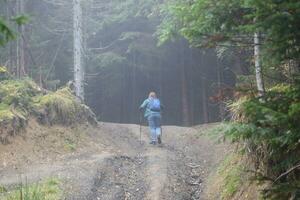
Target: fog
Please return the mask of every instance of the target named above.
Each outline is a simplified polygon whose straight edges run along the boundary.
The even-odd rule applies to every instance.
[[[208,49],[192,48],[184,39],[178,36],[173,40],[159,46],[156,31],[161,21],[162,16],[156,12],[156,6],[161,1],[123,1],[85,0],[81,6],[81,23],[77,24],[80,29],[79,36],[81,58],[80,63],[84,70],[83,82],[85,103],[91,107],[101,121],[124,123],[140,123],[140,114],[138,107],[151,91],[155,91],[165,106],[163,113],[163,124],[184,125],[186,126],[224,120],[227,115],[223,104],[216,100],[220,97],[221,88],[231,88],[236,84],[238,75],[248,73],[246,65],[248,61],[243,59],[243,54],[222,56],[218,55],[227,51]],[[8,67],[12,74],[19,75],[24,74],[29,76],[46,89],[53,90],[63,86],[74,77],[74,26],[73,1],[63,0],[45,0],[39,1],[33,0],[19,1],[11,0],[6,2],[7,6],[0,6],[1,15],[8,19],[12,16],[25,13],[29,19],[28,24],[14,28],[20,37],[1,48],[0,57],[0,64]]]

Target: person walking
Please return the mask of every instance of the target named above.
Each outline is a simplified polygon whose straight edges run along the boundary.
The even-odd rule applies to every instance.
[[[139,108],[141,111],[145,109],[144,116],[148,121],[148,123],[150,130],[151,142],[149,143],[154,145],[158,143],[159,144],[161,144],[162,140],[161,139],[161,111],[163,108],[163,107],[155,92],[150,92],[148,98],[143,101]]]

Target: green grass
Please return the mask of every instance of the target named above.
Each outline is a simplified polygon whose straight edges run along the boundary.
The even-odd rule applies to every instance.
[[[238,191],[240,186],[242,182],[243,169],[241,164],[239,161],[240,159],[240,155],[236,154],[231,154],[226,157],[226,158],[220,166],[218,170],[218,174],[222,177],[223,181],[221,193],[221,199],[229,199]]]
[[[52,123],[61,124],[71,124],[79,122],[85,115],[85,110],[84,108],[76,99],[69,88],[64,88],[60,89],[55,92],[51,92],[46,95],[42,96],[39,100],[39,102],[35,103],[35,106],[38,107],[46,108],[48,111],[48,121],[49,119]]]
[[[0,194],[7,192],[7,189],[5,187],[1,186],[0,187]]]
[[[29,118],[30,115],[38,118],[39,122],[43,123],[56,124],[69,125],[86,121],[93,122],[95,116],[89,108],[78,101],[69,87],[65,87],[53,92],[48,91],[46,95],[43,92],[39,87],[39,86],[29,79],[23,79],[21,80],[5,80],[0,82],[0,122],[6,121],[12,123],[14,118],[22,122],[26,122]]]
[[[62,192],[60,188],[60,181],[55,178],[51,178],[43,182],[29,185],[21,185],[16,189],[11,191],[7,191],[4,187],[4,189],[1,197],[1,191],[0,194],[1,200],[57,200],[62,199]]]
[[[13,119],[14,115],[10,109],[8,105],[2,104],[0,104],[0,122],[2,121],[9,120]]]
[[[65,140],[65,144],[64,145],[65,149],[69,150],[70,151],[75,151],[77,146],[75,142],[73,140],[66,138]]]
[[[17,118],[21,118],[26,121],[27,113],[28,115],[27,110],[31,109],[31,108],[33,104],[31,98],[34,96],[40,95],[40,92],[37,85],[32,81],[28,79],[23,79],[25,80],[9,80],[1,81],[0,88],[0,121],[9,120],[10,120],[15,117]],[[14,112],[11,111],[14,110]]]

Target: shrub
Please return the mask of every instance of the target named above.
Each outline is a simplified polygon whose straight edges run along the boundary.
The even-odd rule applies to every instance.
[[[267,183],[270,185],[264,191],[264,197],[271,199],[287,199],[292,198],[296,199],[300,198],[300,157],[299,159],[300,151],[300,83],[293,85],[278,85],[270,89],[263,98],[255,97],[244,98],[232,104],[231,107],[235,121],[227,126],[224,130],[226,135],[231,138],[233,142],[241,142],[245,144],[244,149],[247,154],[254,162],[256,170],[256,178],[263,183]]]
[[[93,124],[97,123],[95,115],[88,107],[76,100],[76,98],[72,93],[71,89],[67,87],[60,89],[55,92],[46,91],[42,89],[30,79],[16,80],[5,80],[1,81],[0,88],[0,143],[10,143],[9,138],[17,134],[25,127],[30,116],[38,118],[40,122],[45,122],[49,124],[63,124],[68,125],[76,123],[86,122],[87,121]]]
[[[16,135],[20,130],[26,126],[28,116],[33,107],[33,103],[32,98],[36,96],[41,95],[41,91],[35,83],[29,79],[22,80],[5,80],[1,81],[0,88],[0,138],[0,143],[9,143],[9,137]]]
[[[4,66],[0,66],[0,81],[4,80],[9,79],[9,74],[7,68]]]
[[[91,110],[85,105],[80,103],[72,93],[72,92],[69,88],[65,87],[56,91],[57,92],[52,92],[46,95],[42,96],[36,106],[40,108],[41,120],[48,122],[51,124],[71,124],[79,122],[82,122],[87,120],[94,123],[96,122],[96,118]]]

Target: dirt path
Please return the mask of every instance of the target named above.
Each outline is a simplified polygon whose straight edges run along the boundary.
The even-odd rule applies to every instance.
[[[65,155],[49,163],[38,163],[33,165],[19,166],[12,169],[8,167],[0,169],[0,186],[12,186],[20,183],[20,174],[28,179],[29,182],[33,182],[49,177],[55,176],[64,181],[64,190],[66,195],[66,199],[109,200],[157,200],[168,199],[173,200],[196,199],[204,200],[205,198],[202,194],[209,174],[224,155],[226,151],[226,145],[217,145],[210,139],[202,134],[212,125],[201,126],[193,128],[184,128],[171,126],[163,128],[163,144],[155,146],[148,144],[148,128],[142,127],[142,138],[140,142],[139,126],[135,125],[124,125],[118,124],[102,123],[94,133],[90,134],[90,139],[97,143],[101,143],[102,149],[87,149],[83,152],[80,151],[71,155]]]

